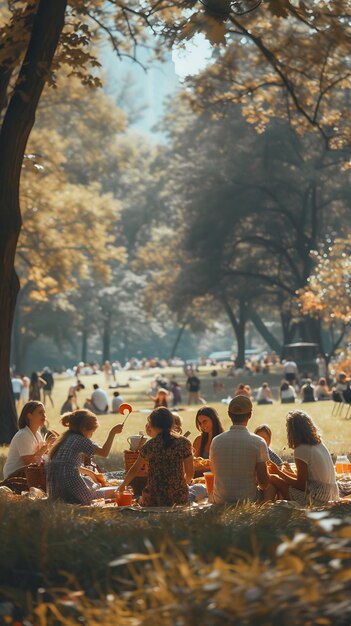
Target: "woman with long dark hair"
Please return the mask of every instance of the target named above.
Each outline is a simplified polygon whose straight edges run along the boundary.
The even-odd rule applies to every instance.
[[[40,377],[37,373],[38,372],[32,372],[30,379],[29,390],[29,396],[30,400],[34,400],[41,401],[41,395],[42,397],[41,391],[45,385],[46,384],[45,380]]]
[[[224,432],[224,429],[218,415],[217,411],[213,408],[209,406],[203,406],[197,411],[196,418],[196,427],[202,434],[196,438],[193,443],[195,457],[200,457],[205,459],[209,459],[209,451],[212,440],[214,437]]]
[[[134,478],[145,461],[148,461],[148,481],[139,502],[143,506],[170,506],[187,504],[189,500],[189,493],[188,486],[193,476],[193,463],[192,446],[188,439],[177,434],[173,429],[173,415],[166,407],[159,407],[150,413],[146,426],[146,431],[150,439],[141,449],[138,458],[127,474],[119,490],[122,491]]]

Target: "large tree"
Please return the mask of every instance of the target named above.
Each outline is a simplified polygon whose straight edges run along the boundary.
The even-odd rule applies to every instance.
[[[19,197],[21,169],[28,139],[34,124],[37,108],[46,82],[55,83],[55,73],[66,64],[86,84],[95,85],[101,83],[92,69],[99,64],[91,51],[91,46],[96,40],[98,34],[106,33],[118,55],[133,56],[135,45],[142,36],[141,29],[147,22],[151,25],[155,8],[162,11],[165,3],[153,2],[142,8],[138,2],[130,3],[126,6],[112,0],[108,3],[102,1],[56,0],[52,3],[45,0],[32,0],[3,3],[1,7],[2,26],[0,32],[0,187],[1,191],[0,210],[0,311],[2,322],[2,331],[0,341],[0,412],[2,417],[0,424],[0,443],[8,443],[16,430],[16,416],[9,374],[10,339],[19,283],[14,267],[16,248],[22,222]]]
[[[125,3],[114,0],[56,0],[52,2],[45,0],[12,0],[0,5],[2,24],[0,31],[0,194],[0,313],[3,331],[0,340],[0,442],[8,443],[16,429],[15,413],[8,368],[9,364],[11,330],[19,284],[14,267],[16,249],[21,227],[21,215],[19,197],[20,174],[27,141],[34,124],[36,112],[45,83],[55,81],[54,73],[65,63],[87,84],[95,84],[100,82],[89,69],[97,63],[90,46],[99,34],[104,33],[118,54],[133,56],[136,44],[142,37],[142,28],[146,24],[159,34],[163,31],[174,39],[182,32],[188,37],[198,30],[205,30],[212,41],[224,40],[225,27],[221,20],[228,15],[237,22],[241,19],[234,16],[232,10],[239,4],[225,0],[214,0],[171,2],[167,0],[153,0],[143,3],[136,1]],[[298,16],[299,25],[306,22],[311,31],[318,30],[328,37],[333,33],[334,40],[345,41],[341,21],[332,21],[333,9],[328,1],[321,2],[309,9],[301,2],[298,8],[288,0],[269,0],[263,10],[286,17]],[[346,22],[348,18],[348,2],[340,0],[338,4]],[[280,73],[277,64],[271,63],[274,71]]]

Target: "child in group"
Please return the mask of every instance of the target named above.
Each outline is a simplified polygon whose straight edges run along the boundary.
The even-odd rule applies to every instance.
[[[97,482],[104,484],[103,475],[97,475],[87,468],[82,467],[83,458],[87,456],[98,455],[106,458],[110,452],[115,435],[122,433],[123,425],[119,424],[112,428],[102,448],[90,440],[99,424],[95,414],[85,409],[78,409],[63,416],[61,420],[63,426],[68,427],[68,431],[63,434],[54,444],[49,453],[49,460],[46,466],[47,474],[47,489],[49,498],[60,499],[73,504],[90,504],[95,495],[93,488],[88,486],[81,474],[88,476]]]
[[[188,486],[193,476],[193,459],[191,442],[173,431],[174,416],[166,407],[158,407],[151,412],[146,425],[146,431],[150,439],[141,449],[137,460],[127,473],[119,491],[123,491],[138,473],[141,466],[147,460],[149,466],[147,484],[139,501],[142,506],[164,506],[183,505],[189,503],[189,493]]]
[[[182,435],[182,425],[183,425],[181,416],[177,413],[173,411],[172,413],[173,421],[173,425],[172,430],[177,433],[181,435]]]
[[[283,466],[283,462],[280,456],[273,451],[270,447],[272,438],[272,433],[270,427],[266,424],[262,424],[255,429],[254,433],[264,439],[267,445],[270,460],[274,463],[279,467]]]

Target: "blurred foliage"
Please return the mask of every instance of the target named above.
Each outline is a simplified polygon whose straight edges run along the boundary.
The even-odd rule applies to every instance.
[[[345,238],[337,238],[333,243],[330,239],[325,249],[312,252],[312,256],[315,265],[312,273],[308,280],[308,284],[300,294],[300,299],[302,310],[305,314],[314,315],[329,320],[338,320],[347,326],[351,321],[351,235]]]
[[[120,624],[179,624],[189,626],[200,621],[209,626],[215,624],[239,624],[346,625],[351,619],[349,598],[351,575],[349,505],[340,505],[325,511],[300,510],[284,503],[258,508],[252,504],[196,510],[164,512],[96,509],[32,501],[19,497],[10,499],[2,494],[0,501],[0,522],[3,548],[0,559],[1,595],[21,611],[20,622],[25,618],[34,624],[72,624],[83,622],[108,624],[117,619]],[[5,623],[13,623],[10,615]]]

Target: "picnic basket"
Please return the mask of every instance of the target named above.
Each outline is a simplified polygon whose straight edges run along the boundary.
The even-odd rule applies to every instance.
[[[139,455],[139,451],[137,450],[125,450],[124,453],[124,461],[125,471],[127,472],[137,459]],[[136,476],[140,477],[144,477],[148,475],[148,464],[146,460],[145,462],[138,471],[137,475]]]
[[[46,477],[45,468],[43,463],[39,464],[31,464],[27,466],[25,471],[28,487],[29,488],[33,487],[38,488],[46,492]]]

